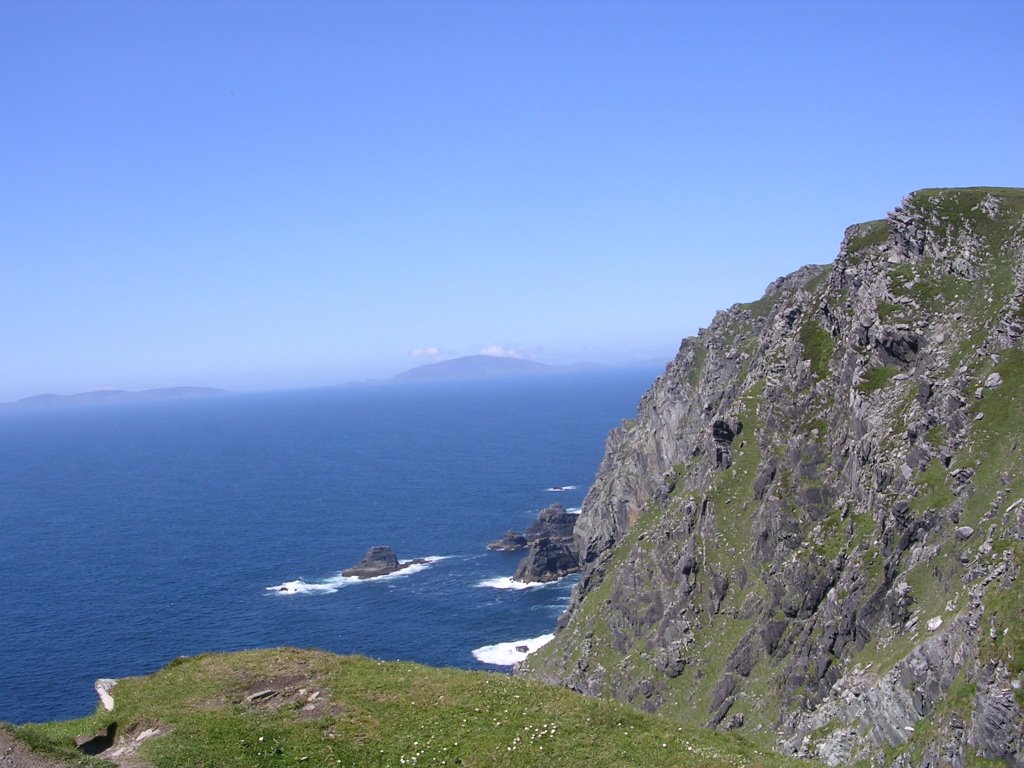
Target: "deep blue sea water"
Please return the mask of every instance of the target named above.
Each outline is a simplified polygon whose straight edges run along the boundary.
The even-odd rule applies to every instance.
[[[524,529],[542,507],[557,501],[578,508],[599,464],[608,430],[634,414],[640,396],[657,373],[649,370],[592,373],[542,379],[466,384],[361,387],[213,397],[198,400],[0,412],[0,719],[17,723],[83,716],[95,708],[94,679],[149,673],[176,657],[204,652],[289,645],[456,667],[499,669],[474,658],[474,648],[548,634],[568,596],[572,580],[528,590],[497,589],[480,583],[512,575],[519,555],[490,552],[484,546],[510,528]],[[357,583],[336,577],[374,544],[390,544],[401,558],[444,557],[413,573]],[[267,589],[281,584],[301,593],[286,594]]]

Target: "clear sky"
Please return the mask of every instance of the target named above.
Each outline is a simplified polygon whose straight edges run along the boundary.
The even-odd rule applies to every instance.
[[[327,384],[385,375],[443,356],[502,350],[552,363],[665,360],[720,307],[757,298],[769,281],[804,264],[831,261],[847,224],[881,217],[913,189],[930,186],[1024,185],[1024,2],[664,2],[502,1],[152,2],[5,0],[0,5],[0,401],[38,393],[193,384],[243,389]]]

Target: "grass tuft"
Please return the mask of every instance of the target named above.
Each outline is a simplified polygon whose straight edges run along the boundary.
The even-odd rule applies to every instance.
[[[822,379],[828,375],[828,368],[835,346],[835,341],[829,333],[817,321],[808,318],[804,320],[800,328],[800,342],[803,347],[805,359],[810,359],[812,370],[817,378]]]

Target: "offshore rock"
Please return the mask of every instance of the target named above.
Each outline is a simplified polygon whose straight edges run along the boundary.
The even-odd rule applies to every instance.
[[[805,267],[769,285],[763,298],[722,311],[695,337],[682,340],[678,354],[639,403],[637,418],[614,430],[573,534],[582,574],[554,640],[521,664],[519,673],[718,728],[773,735],[780,752],[822,759],[830,765],[966,766],[983,757],[1023,766],[1024,593],[1018,583],[1024,552],[1024,314],[1024,190],[980,189],[915,192],[884,220],[849,227],[833,265]]]
[[[342,571],[343,576],[365,579],[373,578],[390,574],[411,566],[428,562],[423,559],[416,559],[404,562],[400,562],[392,549],[387,546],[374,546],[369,549],[363,559],[354,566]]]
[[[531,543],[528,554],[520,562],[513,577],[515,581],[530,583],[554,581],[579,570],[578,560],[572,548],[564,542],[544,537]]]
[[[497,551],[516,551],[527,548],[528,543],[527,538],[520,532],[509,529],[501,539],[489,542],[486,548]]]
[[[579,516],[566,511],[562,505],[556,503],[542,510],[535,521],[526,530],[525,537],[529,543],[529,552],[519,564],[513,577],[515,581],[530,583],[554,581],[579,570],[579,557],[574,532]]]
[[[543,537],[572,544],[574,532],[579,516],[568,512],[561,504],[555,503],[540,511],[536,519],[527,529],[525,533],[526,538],[530,543]]]

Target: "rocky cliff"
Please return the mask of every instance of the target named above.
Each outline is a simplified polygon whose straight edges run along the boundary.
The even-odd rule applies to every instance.
[[[560,504],[556,503],[542,510],[534,521],[527,529],[524,537],[528,543],[528,552],[516,569],[513,580],[528,583],[553,581],[579,571],[579,559],[574,530],[579,516],[569,512]]]
[[[885,219],[848,228],[833,265],[806,267],[770,285],[763,299],[718,313],[709,327],[683,342],[677,356],[641,401],[636,419],[615,431],[574,533],[584,572],[554,641],[529,659],[521,672],[591,694],[761,738],[785,753],[820,758],[832,766],[863,759],[873,765],[968,765],[983,757],[1024,765],[1024,598],[1018,581],[1024,545],[1024,191],[1003,189],[920,190]]]

